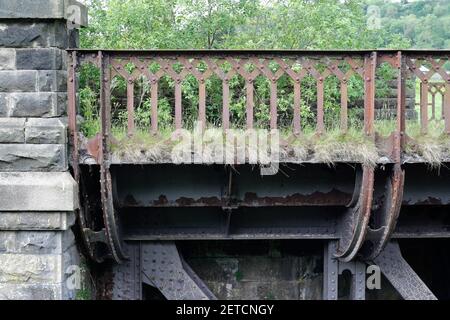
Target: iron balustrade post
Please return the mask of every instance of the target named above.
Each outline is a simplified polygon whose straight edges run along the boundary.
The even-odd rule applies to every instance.
[[[79,174],[79,167],[78,162],[79,152],[78,135],[77,120],[76,93],[77,79],[76,75],[77,59],[77,52],[75,51],[69,53],[68,79],[67,83],[68,97],[68,107],[69,129],[69,133],[72,150],[72,166],[75,180],[78,182]]]
[[[397,118],[397,131],[399,135],[398,139],[400,139],[399,143],[399,150],[397,151],[398,155],[396,155],[396,162],[401,162],[401,154],[404,149],[405,145],[406,137],[406,71],[407,69],[404,56],[401,50],[397,54],[398,75],[397,84],[397,110],[396,114]]]

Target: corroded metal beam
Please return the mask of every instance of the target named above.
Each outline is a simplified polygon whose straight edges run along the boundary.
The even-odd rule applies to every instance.
[[[397,79],[397,107],[396,128],[392,135],[392,153],[391,158],[395,161],[395,165],[388,165],[383,169],[387,170],[387,174],[384,179],[382,195],[372,212],[371,223],[368,228],[364,247],[361,253],[366,259],[373,259],[379,255],[390,239],[395,228],[400,211],[403,198],[404,186],[405,172],[401,165],[402,156],[405,142],[405,92],[406,88],[405,81],[405,60],[400,51],[396,56],[386,60],[398,70]]]
[[[379,266],[382,272],[394,287],[405,300],[436,300],[437,298],[415,272],[403,257],[401,253],[400,248],[397,242],[390,242],[378,257],[377,257],[371,262]]]
[[[99,64],[101,67],[101,74],[100,113],[102,141],[100,147],[100,190],[104,224],[106,235],[106,242],[111,252],[113,258],[118,264],[124,261],[127,257],[122,246],[121,226],[119,220],[119,216],[114,204],[113,185],[110,169],[110,154],[109,150],[111,133],[111,107],[110,94],[111,78],[109,58],[99,51]]]

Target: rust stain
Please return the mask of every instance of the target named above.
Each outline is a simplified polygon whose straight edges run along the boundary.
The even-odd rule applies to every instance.
[[[158,200],[153,201],[153,204],[156,205],[167,205],[169,201],[168,200],[166,196],[164,195],[160,195],[158,199]]]
[[[99,163],[100,148],[101,136],[102,135],[98,134],[97,135],[87,141],[87,153],[96,159],[97,163]]]
[[[132,195],[127,195],[124,200],[125,203],[129,205],[136,205],[140,204],[136,200]]]
[[[158,199],[151,203],[155,206],[221,206],[223,201],[217,197],[202,197],[198,199],[191,198],[185,197],[181,197],[175,200],[168,200],[165,195],[160,195]]]
[[[307,195],[297,193],[283,197],[259,197],[255,192],[249,192],[245,193],[244,199],[240,201],[237,201],[236,205],[251,206],[268,206],[313,205],[345,205],[351,200],[351,194],[334,189],[326,193],[317,191]],[[205,207],[224,206],[227,200],[216,197],[201,197],[197,199],[186,197],[180,197],[174,200],[170,200],[164,195],[160,195],[157,200],[153,200],[149,202],[150,206],[163,207],[205,206]],[[142,204],[131,195],[127,195],[124,200],[123,205],[128,206],[138,206]]]
[[[428,197],[427,199],[420,201],[416,202],[415,205],[442,205],[442,203],[441,199],[433,197]]]
[[[222,204],[222,200],[217,197],[202,197],[198,199],[189,198],[183,197],[182,197],[174,201],[180,206],[190,206],[194,205],[207,206],[221,206]]]
[[[244,203],[248,205],[325,205],[329,204],[334,205],[344,205],[348,203],[351,199],[351,194],[343,192],[333,188],[330,192],[325,192],[327,193],[317,191],[308,195],[297,193],[284,197],[259,197],[255,192],[249,192],[245,193],[244,199]]]

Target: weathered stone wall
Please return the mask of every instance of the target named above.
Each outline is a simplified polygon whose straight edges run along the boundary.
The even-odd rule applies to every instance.
[[[208,286],[218,298],[237,300],[243,299],[256,300],[278,299],[287,300],[322,300],[323,257],[322,259],[323,248],[321,241],[243,241],[239,243],[232,241],[218,241],[216,242],[197,242],[180,244],[184,257],[192,268]]]
[[[78,46],[76,25],[68,25],[66,18],[70,16],[79,24],[85,24],[87,17],[85,7],[73,0],[0,0],[0,299],[74,299],[77,289],[66,286],[66,279],[74,270],[72,266],[78,266],[80,262],[72,229],[75,221],[74,212],[78,207],[77,185],[68,171],[68,153],[66,115],[67,96],[66,83],[66,48]]]
[[[179,243],[184,258],[196,273],[219,299],[246,300],[280,300],[323,300],[323,264],[324,242],[315,240],[250,240],[248,241],[198,241]],[[381,283],[381,290],[366,290],[366,299],[372,300],[395,299],[400,299],[399,295],[386,279],[382,276]],[[349,299],[350,285],[350,279],[339,275],[339,299]]]

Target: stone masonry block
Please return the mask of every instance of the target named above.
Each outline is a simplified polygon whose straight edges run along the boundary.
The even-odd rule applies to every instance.
[[[62,116],[65,112],[67,103],[66,99],[68,94],[48,92],[40,92],[38,93],[11,93],[6,98],[4,113],[11,117],[45,117],[43,118]]]
[[[72,177],[68,172],[0,172],[0,211],[30,211],[34,212],[41,211],[45,212],[52,211],[72,211],[78,208],[78,189],[76,183]]]
[[[0,143],[25,143],[25,119],[21,118],[0,118]]]
[[[65,144],[67,141],[67,133],[66,126],[62,123],[60,119],[54,118],[43,119],[37,118],[31,118],[27,120],[25,128],[25,139],[26,143],[33,144]]]
[[[64,232],[58,231],[0,231],[0,254],[6,253],[19,254],[62,254],[69,248],[75,244],[75,239],[72,231],[69,230]]]
[[[0,93],[0,117],[4,117],[8,116],[9,107],[8,102],[8,95],[4,93]]]
[[[67,71],[51,70],[44,70],[42,71],[38,71],[38,90],[44,92],[63,92],[67,91]]]
[[[387,98],[397,98],[397,92],[398,94],[397,87],[398,86],[393,86],[395,87],[390,88],[388,92],[387,93]],[[406,98],[414,98],[415,96],[415,88],[411,88],[407,87],[406,88],[405,92]]]
[[[60,283],[62,279],[62,266],[61,255],[53,255],[49,254],[45,255],[25,254],[5,254],[0,253],[0,283]]]
[[[67,154],[66,145],[52,144],[0,144],[0,171],[15,171],[19,172],[28,171],[63,171],[67,170]]]
[[[0,92],[33,92],[37,91],[38,86],[37,75],[38,75],[37,71],[30,70],[22,71],[9,71],[0,71]]]
[[[13,48],[32,48],[53,47],[62,48],[75,47],[76,42],[72,41],[72,31],[67,29],[67,25],[65,21],[61,20],[49,20],[45,21],[27,20],[15,20],[7,21],[3,20],[0,23],[0,47]]]
[[[0,280],[3,276],[3,282],[0,282],[0,300],[72,300],[76,298],[76,290],[69,287],[69,283],[73,285],[69,278],[77,270],[72,267],[80,268],[80,258],[75,246],[72,246],[62,254],[54,255],[5,254],[0,254],[0,263],[4,261],[8,262],[7,266],[0,267]],[[28,258],[29,260],[24,263]]]
[[[0,70],[0,92],[34,92],[38,91],[45,92],[65,92],[67,88],[66,71],[52,70],[42,70],[38,71],[34,70]]]
[[[396,106],[397,102],[397,98],[378,98],[376,99],[375,100],[375,108],[377,109],[388,108],[388,109]],[[406,98],[406,109],[414,109],[415,100],[411,98]]]
[[[15,69],[15,49],[4,48],[0,48],[0,70],[11,70]],[[1,33],[2,32],[0,28],[0,35]],[[0,44],[1,42],[3,40],[0,40]],[[0,39],[2,39],[1,35]]]
[[[68,171],[67,126],[58,117],[65,116],[67,107],[67,58],[64,49],[78,46],[78,26],[87,24],[87,11],[85,6],[74,0],[0,0],[0,299],[74,299],[76,292],[68,287],[66,281],[70,274],[71,267],[80,265],[80,258],[71,227],[75,222],[74,210],[78,209],[78,186]]]
[[[15,0],[13,1],[9,0],[0,0],[0,8],[3,8],[0,12],[0,19],[15,19],[19,18],[40,19],[56,19],[54,20],[62,19],[75,20],[76,23],[83,26],[87,25],[87,8],[79,2],[75,0]]]
[[[63,50],[55,48],[30,48],[26,49],[17,49],[16,54],[16,69],[21,70],[62,70],[66,68],[65,61],[66,63],[66,54]]]
[[[0,300],[57,300],[62,299],[62,286],[59,284],[50,285],[40,284],[20,284],[0,283]]]
[[[7,231],[16,230],[30,231],[37,230],[66,230],[72,226],[75,222],[75,214],[72,212],[0,212],[0,230],[9,230]]]
[[[59,116],[67,115],[67,102],[68,97],[66,92],[59,92],[57,93],[56,94],[56,104],[54,105],[55,107],[55,113]]]

